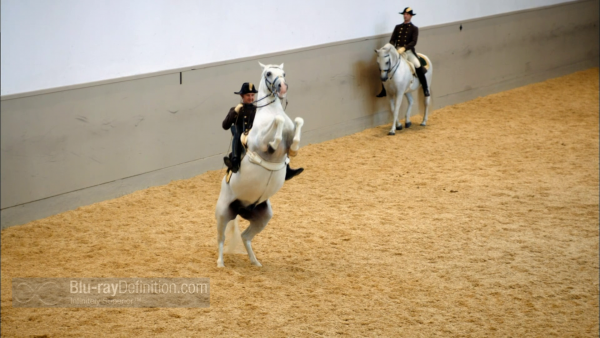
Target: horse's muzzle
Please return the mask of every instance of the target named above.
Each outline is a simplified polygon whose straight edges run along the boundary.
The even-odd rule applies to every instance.
[[[286,95],[288,88],[287,84],[283,81],[279,81],[277,85],[277,91],[279,98],[283,98]]]
[[[380,70],[380,78],[382,82],[384,82],[388,80],[388,71],[386,70]]]

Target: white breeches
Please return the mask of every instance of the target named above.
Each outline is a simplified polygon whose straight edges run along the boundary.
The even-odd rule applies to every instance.
[[[407,57],[407,60],[412,63],[415,67],[416,68],[420,68],[421,66],[421,65],[418,59],[412,51],[413,50],[406,50],[405,53]]]

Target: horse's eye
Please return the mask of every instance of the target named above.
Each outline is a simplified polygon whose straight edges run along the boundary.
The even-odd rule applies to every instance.
[[[268,76],[270,77],[271,76],[271,72],[268,72],[267,75]]]
[[[388,60],[387,62],[385,63],[389,65],[390,64]]]
[[[284,71],[283,76],[284,78],[286,75]]]

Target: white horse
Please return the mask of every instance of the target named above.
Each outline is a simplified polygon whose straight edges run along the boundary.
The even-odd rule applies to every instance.
[[[252,249],[251,242],[254,237],[263,230],[273,215],[269,199],[283,186],[286,172],[286,166],[289,161],[289,156],[295,156],[299,148],[301,129],[304,120],[299,117],[293,122],[285,113],[282,104],[287,92],[287,87],[283,65],[264,65],[259,62],[263,69],[258,92],[259,104],[253,124],[247,138],[247,151],[241,162],[239,171],[231,176],[229,183],[223,178],[215,214],[217,222],[218,240],[218,267],[224,267],[223,254],[226,227],[235,225],[237,214],[251,222],[248,228],[240,235],[252,265],[261,266]]]
[[[402,94],[407,97],[408,105],[405,118],[405,125],[407,129],[411,126],[410,117],[411,110],[414,100],[411,93],[420,88],[420,83],[417,77],[413,73],[411,67],[405,57],[401,57],[393,45],[388,43],[381,48],[374,51],[378,54],[377,61],[379,66],[381,79],[389,97],[394,120],[388,135],[395,135],[395,130],[402,130],[402,125],[398,119],[398,115],[402,100]],[[425,76],[429,86],[431,89],[433,68],[429,59],[424,54],[418,54],[425,59],[428,65],[428,70]],[[428,117],[431,97],[425,97],[425,111],[421,125],[425,127]]]

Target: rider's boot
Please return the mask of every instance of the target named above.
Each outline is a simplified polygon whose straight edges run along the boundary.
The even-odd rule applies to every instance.
[[[224,162],[228,169],[234,173],[238,172],[240,165],[240,153],[241,149],[240,140],[240,135],[235,125],[231,125],[231,130],[233,135],[232,146],[232,151],[228,157],[224,157]]]
[[[288,180],[298,175],[303,172],[304,169],[303,168],[293,169],[290,168],[289,163],[286,167],[286,173],[285,180]]]
[[[386,95],[386,91],[384,86],[383,85],[382,83],[382,88],[381,92],[377,95],[375,96],[378,97],[385,97]]]
[[[430,96],[429,90],[428,88],[427,81],[425,76],[423,67],[420,67],[415,70],[419,80],[422,86],[424,94],[426,97]]]
[[[238,171],[236,170],[234,171],[233,161],[231,159],[231,153],[229,153],[229,156],[227,156],[223,157],[223,161],[227,167],[227,170],[234,172],[234,173]]]

